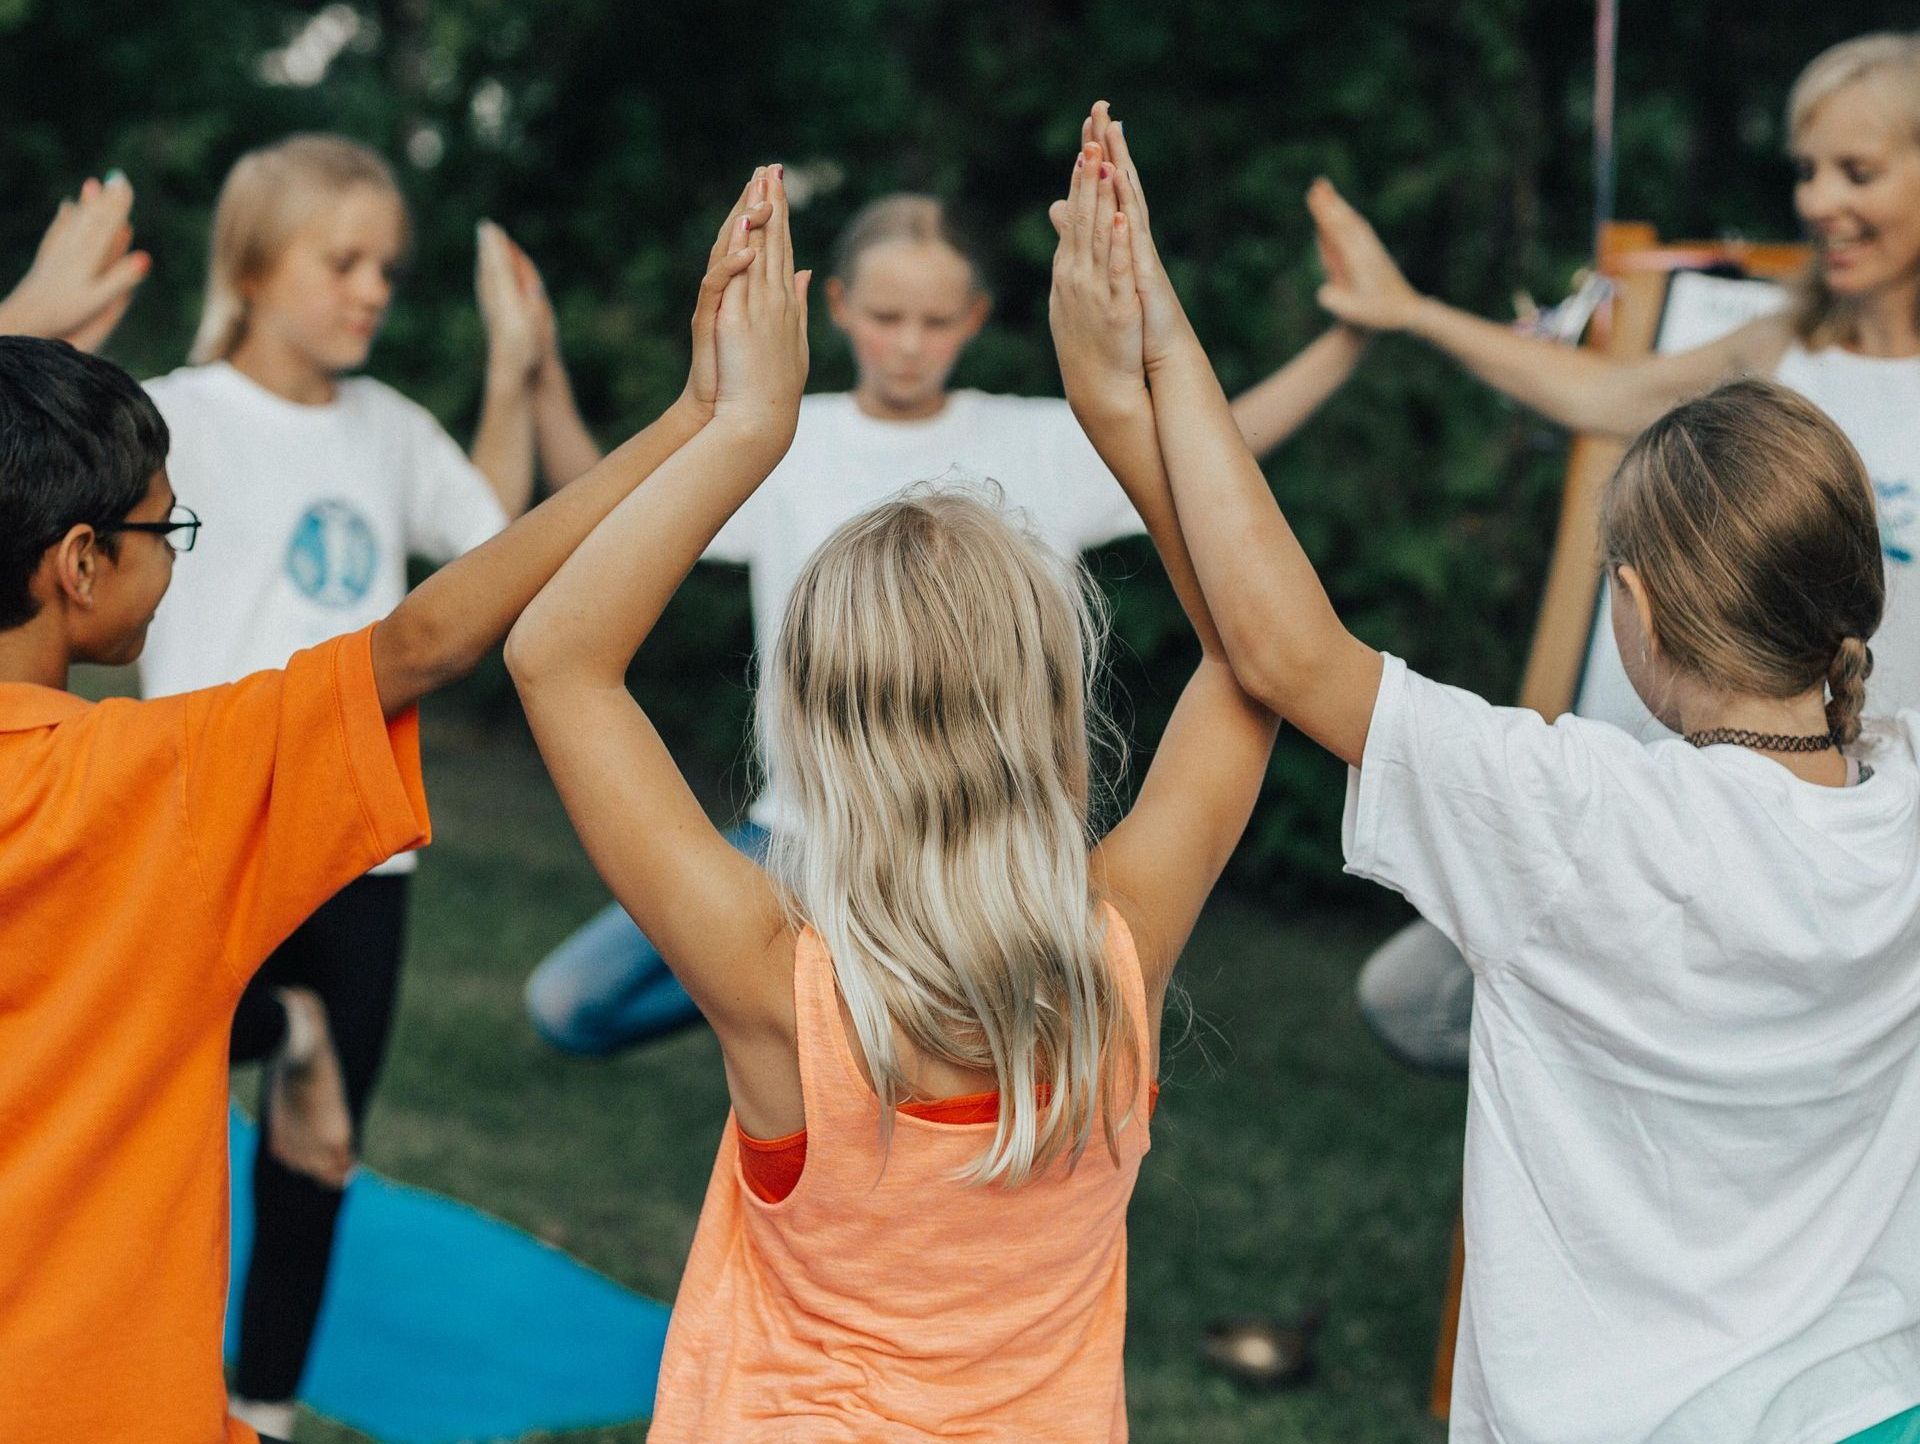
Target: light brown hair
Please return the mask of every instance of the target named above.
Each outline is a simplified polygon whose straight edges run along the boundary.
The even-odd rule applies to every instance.
[[[268,274],[291,239],[323,209],[357,187],[375,187],[400,199],[399,187],[390,166],[372,150],[338,135],[306,132],[242,155],[224,180],[216,206],[203,314],[188,359],[198,365],[230,356],[246,333],[247,311],[244,286]]]
[[[1681,671],[1732,694],[1786,698],[1825,684],[1829,725],[1841,743],[1856,739],[1872,657],[1866,645],[1883,618],[1885,583],[1873,489],[1859,456],[1847,438],[1817,406],[1772,381],[1748,379],[1729,383],[1666,414],[1632,443],[1603,498],[1602,539],[1608,568],[1630,565],[1641,576],[1658,645]]]
[[[986,294],[989,289],[980,254],[966,232],[953,219],[946,204],[933,196],[911,193],[895,193],[880,197],[864,205],[848,222],[834,244],[832,276],[844,286],[851,286],[860,257],[874,246],[895,241],[942,244],[955,251],[969,266],[975,293]]]
[[[1790,142],[1798,138],[1821,105],[1841,91],[1860,84],[1871,84],[1895,112],[1911,143],[1920,147],[1920,32],[1876,32],[1836,44],[1814,58],[1797,77],[1787,102],[1787,132]],[[1792,319],[1797,337],[1813,350],[1858,340],[1858,301],[1835,295],[1826,285],[1818,258],[1797,284]],[[1916,321],[1920,321],[1920,305],[1917,301]]]
[[[966,1178],[1018,1186],[1057,1161],[1077,1161],[1098,1127],[1113,1154],[1139,1082],[1138,1042],[1121,984],[1104,957],[1104,928],[1090,878],[1091,727],[1105,733],[1092,694],[1104,631],[1098,596],[1082,572],[976,495],[922,487],[849,521],[816,552],[796,584],[757,698],[761,743],[778,804],[797,824],[775,830],[769,861],[796,922],[813,926],[826,944],[880,1103],[883,1138],[911,1084],[895,1041],[896,1029],[923,1057],[993,1074],[1002,1103],[996,1134]]]

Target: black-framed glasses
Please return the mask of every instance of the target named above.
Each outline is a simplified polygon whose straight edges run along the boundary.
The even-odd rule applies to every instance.
[[[141,532],[160,536],[175,554],[193,551],[202,521],[191,508],[177,503],[172,509],[167,520],[159,522],[135,522],[121,521],[95,527],[96,534],[107,534],[119,532]],[[181,539],[176,541],[175,533],[181,534]]]

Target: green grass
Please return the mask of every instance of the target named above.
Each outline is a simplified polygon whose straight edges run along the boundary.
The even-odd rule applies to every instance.
[[[1394,923],[1388,911],[1275,917],[1244,900],[1218,899],[1201,924],[1182,972],[1197,1019],[1185,1042],[1171,1019],[1163,1096],[1132,1213],[1128,1385],[1134,1438],[1152,1444],[1366,1440],[1373,1444],[1441,1439],[1424,1406],[1458,1180],[1463,1087],[1408,1075],[1384,1058],[1360,1026],[1350,984],[1361,957]],[[437,834],[416,886],[408,975],[390,1063],[368,1132],[367,1162],[388,1175],[465,1199],[559,1245],[634,1289],[670,1300],[691,1237],[727,1100],[716,1046],[703,1029],[610,1063],[572,1060],[545,1050],[523,1020],[519,990],[530,964],[604,900],[533,752],[520,736],[480,732],[438,713],[428,720],[428,768]],[[1194,1345],[1207,1319],[1231,1311],[1295,1310],[1317,1300],[1330,1306],[1316,1383],[1292,1394],[1249,1396],[1203,1368]],[[306,1415],[297,1444],[344,1444],[364,1436]],[[557,1435],[577,1444],[629,1444],[646,1436],[642,1425]]]

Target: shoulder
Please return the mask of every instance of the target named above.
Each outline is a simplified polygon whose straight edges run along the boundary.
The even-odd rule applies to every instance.
[[[338,388],[343,409],[381,424],[413,431],[427,431],[444,434],[444,427],[429,409],[386,383],[369,376],[357,375],[343,379]]]
[[[175,409],[204,408],[239,399],[232,372],[223,362],[203,365],[185,366],[143,382],[143,388],[163,413],[170,418]]]
[[[1730,370],[1735,374],[1772,376],[1790,351],[1796,348],[1796,339],[1791,315],[1784,311],[1759,317],[1736,329],[1723,341],[1731,362]]]

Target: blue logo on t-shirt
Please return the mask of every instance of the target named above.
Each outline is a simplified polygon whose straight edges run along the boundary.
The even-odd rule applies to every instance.
[[[331,499],[318,502],[307,510],[293,530],[284,562],[288,577],[304,596],[329,608],[347,608],[365,597],[376,573],[378,546],[371,525],[359,510],[345,502]]]
[[[1884,481],[1876,480],[1874,484],[1878,502],[1880,529],[1884,555],[1889,561],[1904,565],[1912,564],[1915,558],[1916,531],[1920,522],[1920,496],[1914,483],[1907,481]]]

